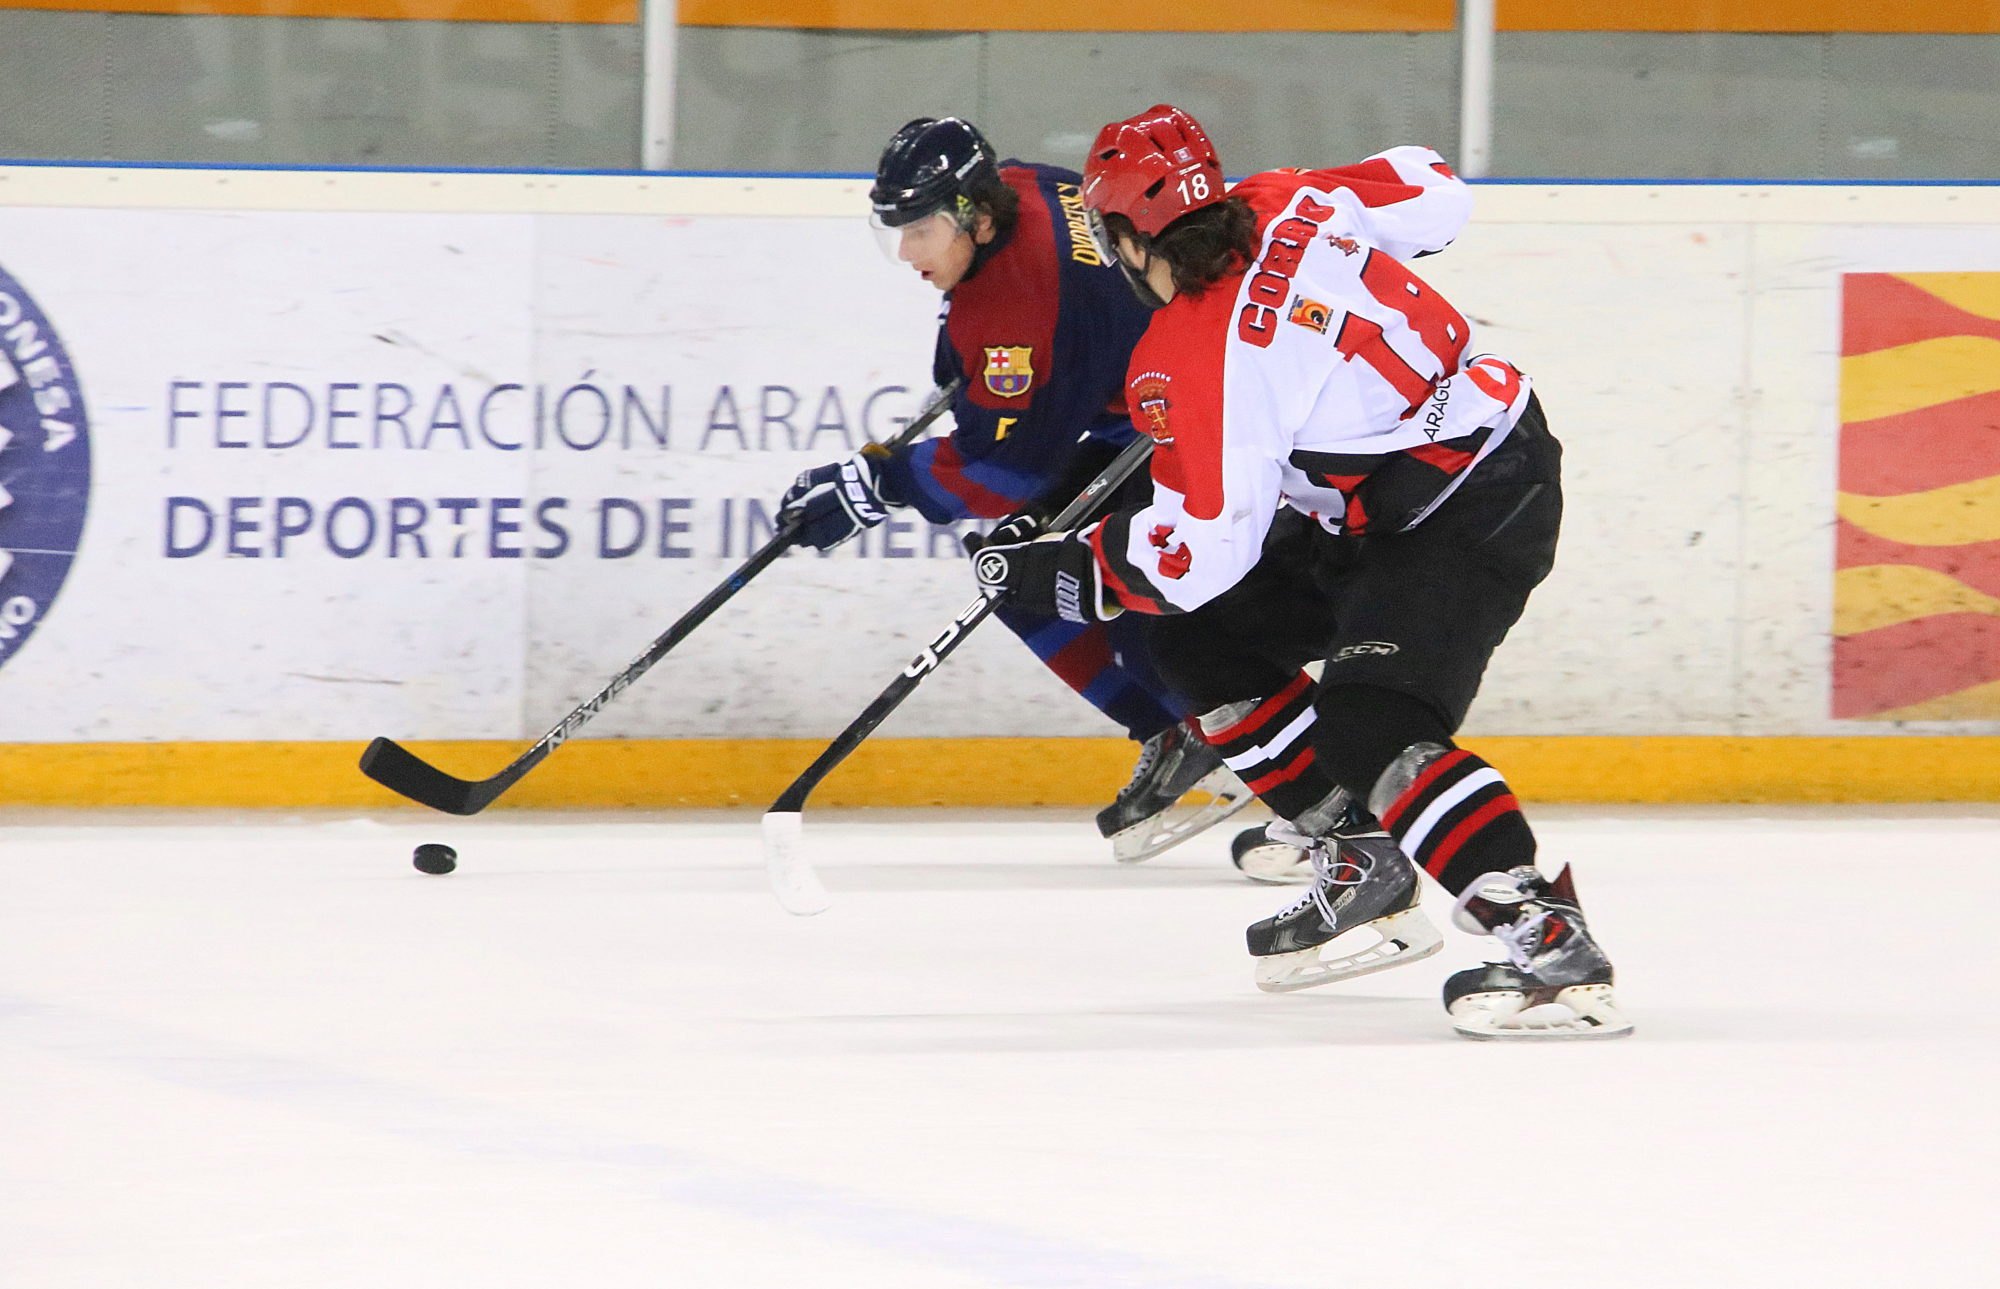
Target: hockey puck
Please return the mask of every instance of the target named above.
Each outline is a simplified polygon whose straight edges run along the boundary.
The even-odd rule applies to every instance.
[[[414,866],[421,872],[432,875],[444,875],[455,871],[457,857],[455,851],[450,846],[427,842],[416,847],[413,856]]]

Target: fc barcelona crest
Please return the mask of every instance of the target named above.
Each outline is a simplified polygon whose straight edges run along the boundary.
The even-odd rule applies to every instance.
[[[1032,347],[987,346],[985,350],[986,362],[984,373],[985,384],[992,393],[1003,398],[1012,398],[1026,393],[1031,386],[1034,374],[1032,366]]]

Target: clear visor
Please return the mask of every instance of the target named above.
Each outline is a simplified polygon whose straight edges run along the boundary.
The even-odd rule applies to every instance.
[[[870,222],[878,246],[891,262],[904,263],[932,260],[966,230],[948,207],[906,223],[893,226],[885,224],[879,214],[871,215]]]
[[[1120,263],[1114,239],[1106,223],[1099,212],[1093,208],[1086,208],[1085,221],[1093,242],[1104,263],[1108,265],[1115,265]]]

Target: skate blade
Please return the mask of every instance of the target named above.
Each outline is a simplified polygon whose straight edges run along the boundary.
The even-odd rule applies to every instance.
[[[1257,959],[1256,984],[1261,991],[1274,993],[1293,992],[1359,977],[1432,956],[1443,948],[1443,937],[1418,906],[1359,926],[1347,934],[1369,929],[1381,935],[1379,941],[1363,950],[1326,961],[1318,956],[1345,936],[1314,948]]]
[[[1236,868],[1249,880],[1269,885],[1296,885],[1310,882],[1315,874],[1308,853],[1298,848],[1280,843],[1266,843],[1247,850],[1235,859]]]
[[[1628,1036],[1635,1026],[1618,1010],[1609,985],[1584,985],[1562,990],[1552,1002],[1524,1007],[1525,996],[1513,990],[1471,995],[1459,999],[1450,1011],[1455,1032],[1475,1041],[1584,1041]]]
[[[1114,859],[1122,865],[1142,862],[1186,841],[1235,814],[1249,804],[1253,797],[1227,767],[1220,767],[1199,781],[1168,810],[1114,834],[1111,839]],[[1188,808],[1182,804],[1204,793],[1206,801]]]

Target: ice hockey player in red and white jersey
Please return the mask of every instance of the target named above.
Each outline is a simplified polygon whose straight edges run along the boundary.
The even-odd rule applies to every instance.
[[[1492,654],[1552,566],[1561,514],[1560,453],[1527,378],[1504,359],[1477,350],[1472,323],[1407,265],[1450,244],[1470,218],[1471,193],[1434,151],[1400,146],[1345,168],[1262,172],[1227,189],[1212,143],[1189,114],[1164,104],[1102,129],[1085,164],[1083,196],[1104,249],[1157,312],[1131,357],[1126,395],[1137,425],[1155,438],[1153,501],[1082,529],[982,551],[977,576],[1021,606],[1088,621],[1130,612],[1155,615],[1150,641],[1163,674],[1197,701],[1203,736],[1276,815],[1268,840],[1306,851],[1315,874],[1309,894],[1247,931],[1261,988],[1286,991],[1348,978],[1435,953],[1442,940],[1421,911],[1418,866],[1458,897],[1454,923],[1500,940],[1507,960],[1452,975],[1443,992],[1455,1028],[1472,1037],[1606,1037],[1631,1031],[1612,998],[1613,969],[1584,921],[1567,868],[1551,879],[1535,867],[1535,838],[1500,772],[1453,741]],[[1380,938],[1361,951],[1328,950],[1331,941],[1364,926]]]

